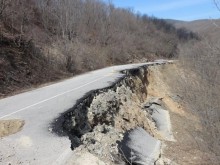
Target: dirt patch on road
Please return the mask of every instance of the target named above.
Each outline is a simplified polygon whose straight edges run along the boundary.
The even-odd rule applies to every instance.
[[[23,127],[25,123],[23,120],[15,119],[13,120],[0,120],[0,137],[3,137],[8,136],[12,134],[14,134],[22,130]]]

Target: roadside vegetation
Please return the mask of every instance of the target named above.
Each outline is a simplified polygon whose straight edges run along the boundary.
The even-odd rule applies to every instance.
[[[184,103],[193,115],[197,115],[202,125],[202,131],[197,131],[197,140],[200,145],[202,150],[213,153],[216,157],[219,162],[220,160],[220,147],[219,143],[220,139],[220,101],[219,103],[220,97],[220,59],[220,47],[215,43],[211,43],[207,38],[203,38],[203,40],[199,42],[183,45],[180,51],[179,63],[178,67],[183,68],[184,72],[182,76],[186,76],[180,78],[174,89],[176,91],[183,97]],[[200,138],[204,140],[201,144],[198,139]]]
[[[104,2],[100,0],[58,0],[54,1],[50,0],[40,0],[36,1],[32,0],[0,0],[0,66],[0,94],[3,96],[17,90],[52,81],[73,75],[111,65],[153,60],[159,58],[170,58],[175,57],[178,53],[178,44],[187,42],[188,40],[199,39],[197,35],[185,29],[177,29],[172,25],[163,20],[135,13],[130,9],[115,8],[113,4]]]

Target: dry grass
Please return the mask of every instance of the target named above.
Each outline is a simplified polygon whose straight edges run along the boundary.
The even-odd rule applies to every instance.
[[[184,96],[185,100],[189,107],[193,112],[199,116],[203,126],[204,130],[204,136],[207,140],[208,145],[208,149],[213,152],[217,155],[220,153],[220,144],[219,146],[220,136],[220,102],[219,104],[220,96],[219,92],[220,90],[220,62],[219,49],[218,45],[211,45],[209,43],[202,41],[203,42],[196,43],[190,46],[183,48],[182,55],[180,61],[180,67],[185,68],[185,75],[187,75],[185,82],[181,83],[181,88],[179,88],[179,92]],[[186,74],[190,72],[193,74]]]
[[[220,24],[219,20],[197,20],[199,21],[185,22],[176,22],[176,27],[185,27],[189,29],[199,33],[201,37],[201,41],[197,42],[192,42],[181,45],[180,50],[178,68],[179,74],[178,78],[175,78],[176,68],[173,72],[173,76],[171,74],[169,83],[172,87],[172,91],[179,94],[182,98],[187,111],[198,118],[201,126],[199,129],[195,128],[190,134],[192,135],[192,139],[197,143],[200,153],[200,157],[204,157],[199,159],[204,161],[202,162],[197,162],[197,164],[219,164],[220,160],[220,143],[220,102],[219,104],[220,97],[219,90],[220,92],[220,49],[219,45],[220,29]],[[189,128],[192,127],[186,123],[183,125],[188,125]]]
[[[205,95],[204,90],[200,91],[201,86],[200,79],[192,69],[182,65],[181,63],[178,63],[174,65],[168,65],[157,67],[150,68],[149,77],[150,84],[148,88],[149,94],[158,97],[162,97],[164,101],[168,107],[170,111],[171,118],[172,128],[176,142],[166,142],[166,146],[165,151],[163,156],[167,157],[175,162],[175,163],[187,165],[190,164],[207,164],[205,165],[214,164],[218,164],[220,160],[219,151],[219,144],[218,146],[219,138],[219,128],[216,124],[216,119],[219,118],[218,113],[218,109],[215,113],[207,111],[206,103],[214,101],[216,99],[203,97]],[[212,127],[215,123],[216,128]],[[210,90],[208,87],[206,90]]]

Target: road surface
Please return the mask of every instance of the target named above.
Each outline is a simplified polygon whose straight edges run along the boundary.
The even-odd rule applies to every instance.
[[[166,63],[167,61],[163,60],[159,61],[147,63],[125,65],[110,67],[94,71],[51,85],[3,99],[0,100],[0,120],[15,119],[20,119],[25,121],[25,125],[21,131],[15,134],[0,139],[0,164],[6,165],[7,164],[13,164],[49,165],[47,164],[60,165],[65,164],[65,162],[71,155],[70,142],[68,137],[59,137],[51,132],[49,127],[51,122],[58,117],[60,113],[64,112],[73,106],[79,98],[83,97],[83,95],[92,90],[106,87],[108,86],[123,75],[119,71],[126,69],[135,68],[142,65],[150,65]]]

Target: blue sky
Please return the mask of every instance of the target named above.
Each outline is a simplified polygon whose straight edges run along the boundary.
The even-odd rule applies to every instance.
[[[111,0],[111,1],[116,7],[131,8],[136,12],[140,12],[142,14],[146,14],[150,16],[155,16],[161,18],[172,19],[183,20],[187,21],[199,19],[206,19],[213,18],[211,19],[220,18],[220,11],[218,11],[213,2],[213,0]]]

